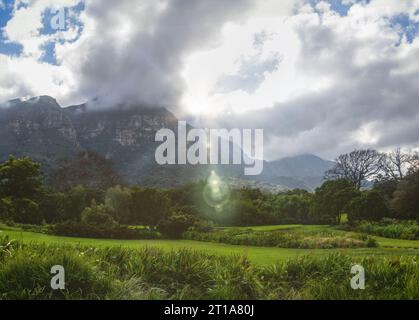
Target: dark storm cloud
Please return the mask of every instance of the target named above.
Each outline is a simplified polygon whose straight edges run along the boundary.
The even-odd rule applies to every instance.
[[[107,100],[110,105],[121,101],[154,105],[175,107],[185,88],[181,75],[185,56],[195,50],[206,48],[210,45],[225,23],[238,18],[250,7],[251,0],[226,1],[222,0],[206,0],[196,1],[188,0],[148,1],[137,2],[125,0],[120,1],[107,0],[87,2],[86,14],[95,19],[97,25],[95,35],[89,38],[83,48],[83,62],[80,69],[80,88],[84,96],[99,97]],[[127,34],[117,32],[125,26],[128,28]]]

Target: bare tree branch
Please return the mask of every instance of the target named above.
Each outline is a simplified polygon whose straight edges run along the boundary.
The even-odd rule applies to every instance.
[[[325,178],[329,180],[343,178],[352,181],[358,190],[362,187],[362,183],[367,180],[377,177],[382,169],[382,164],[384,160],[384,155],[374,150],[368,149],[366,150],[356,150],[348,154],[341,155],[337,158],[335,167],[326,172]]]
[[[394,151],[385,155],[382,164],[382,174],[384,179],[398,181],[402,180],[408,171],[410,166],[413,159],[413,155],[411,154],[402,152],[400,148],[399,148]]]

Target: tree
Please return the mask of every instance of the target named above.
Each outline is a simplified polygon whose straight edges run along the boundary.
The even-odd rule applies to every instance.
[[[94,198],[92,194],[85,187],[81,186],[77,186],[66,192],[64,197],[63,204],[63,215],[62,219],[65,220],[80,221],[82,212],[91,202]]]
[[[334,167],[326,172],[325,178],[328,180],[333,179],[346,179],[351,181],[355,186],[357,190],[361,189],[363,182],[377,176],[382,168],[383,154],[380,153],[374,150],[369,149],[367,150],[356,150],[348,154],[341,155],[336,159],[336,163]]]
[[[178,212],[170,214],[170,216],[165,219],[161,220],[157,228],[159,232],[168,237],[176,239],[181,237],[183,233],[193,226],[196,220],[193,216],[188,215]]]
[[[130,189],[117,186],[108,189],[105,196],[105,205],[110,211],[112,215],[115,219],[121,223],[125,224],[129,224],[132,219],[132,211],[131,213],[132,205],[132,192]]]
[[[144,188],[134,188],[132,192],[132,206],[131,210],[133,219],[132,218],[132,223],[139,224],[143,224],[151,228],[155,228],[161,220],[168,216],[169,210],[169,200],[166,193],[154,189]]]
[[[116,225],[115,219],[113,219],[105,205],[101,204],[97,204],[94,199],[90,206],[84,209],[82,213],[82,222],[88,225],[97,226],[102,226],[111,227]]]
[[[415,152],[410,156],[409,161],[409,173],[413,173],[417,171],[419,171],[419,152]]]
[[[109,160],[94,152],[90,151],[83,151],[76,155],[74,158],[61,161],[59,167],[52,176],[50,180],[50,183],[55,190],[63,192],[78,186],[83,186],[92,190],[106,190],[111,187],[123,184],[122,178],[113,170],[113,163]]]
[[[40,196],[41,190],[41,178],[40,165],[28,157],[15,159],[12,155],[4,163],[0,164],[0,187],[1,209],[5,211],[1,214],[4,219],[10,219],[16,222],[32,224],[40,224],[43,218],[38,205],[35,201]]]
[[[321,187],[317,188],[314,196],[312,208],[312,213],[313,219],[320,223],[331,223],[336,224],[340,223],[342,215],[346,206],[351,201],[359,195],[359,193],[356,189],[351,181],[344,179],[340,179],[336,180],[326,181]]]
[[[392,208],[396,211],[398,218],[403,219],[414,219],[419,220],[419,170],[408,175],[398,184],[397,189],[394,194],[394,197],[391,203]]]
[[[30,199],[24,198],[18,198],[20,199],[15,199],[13,204],[14,208],[14,214],[13,221],[24,224],[41,224],[43,219],[42,213],[40,212],[38,204]]]
[[[397,188],[399,182],[395,180],[391,180],[383,179],[382,180],[378,180],[374,183],[373,190],[379,192],[384,199],[386,203],[388,208],[392,209],[390,203]]]
[[[275,218],[273,213],[265,211],[260,205],[259,201],[252,201],[248,199],[238,199],[230,203],[233,205],[229,208],[228,207],[222,210],[220,214],[218,220],[221,223],[226,223],[231,225],[240,226],[262,225],[266,225],[273,224]]]
[[[375,190],[370,191],[361,192],[360,196],[355,198],[346,206],[345,210],[348,214],[348,220],[352,223],[356,221],[363,220],[369,220],[378,221],[385,217],[389,215],[389,210],[387,206],[384,198],[379,191]]]
[[[11,220],[13,220],[15,215],[15,209],[13,201],[13,199],[9,197],[5,198],[1,198],[0,201],[0,220],[6,221]]]
[[[41,185],[41,178],[40,165],[28,157],[21,158],[17,159],[10,155],[9,159],[0,165],[0,197],[11,197],[17,199],[35,199],[39,192]]]
[[[43,217],[47,223],[54,223],[62,221],[64,217],[64,205],[66,201],[64,193],[57,193],[44,189],[40,197],[39,202],[39,210],[43,213]]]
[[[283,218],[282,219],[281,223],[308,223],[310,218],[311,196],[309,193],[294,194],[290,193],[290,194],[279,196],[276,202],[276,207],[278,211],[278,216]]]
[[[381,163],[381,168],[383,179],[387,180],[391,180],[398,181],[402,180],[407,172],[412,163],[414,156],[408,153],[402,152],[400,148],[399,148],[394,151],[387,154],[384,154],[383,159]]]

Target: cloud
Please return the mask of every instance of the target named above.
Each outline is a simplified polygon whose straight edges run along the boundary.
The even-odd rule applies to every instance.
[[[392,25],[389,13],[400,14],[400,9],[391,7],[391,11],[377,8],[378,2],[372,1],[369,5],[359,4],[352,7],[347,16],[340,16],[326,7],[320,13],[306,7],[285,23],[291,24],[298,41],[296,55],[289,55],[285,53],[277,73],[281,73],[281,65],[293,65],[288,74],[288,81],[294,83],[305,83],[305,88],[285,97],[282,101],[263,108],[250,108],[244,112],[237,111],[232,113],[226,106],[227,112],[220,117],[216,115],[213,122],[228,127],[260,127],[265,129],[266,140],[266,156],[271,159],[287,155],[311,152],[330,158],[355,148],[370,147],[385,149],[400,146],[413,148],[418,146],[419,122],[419,111],[417,107],[419,78],[419,38],[411,42]],[[410,2],[411,6],[404,6],[405,14],[416,12],[419,7],[418,2]],[[281,85],[285,83],[286,79],[282,82],[277,80],[277,91],[271,91],[280,100],[281,96]],[[219,103],[229,98],[217,97]],[[396,2],[386,1],[391,6]],[[253,99],[251,94],[246,100]]]
[[[329,158],[358,147],[375,147],[383,150],[395,146],[418,147],[419,125],[418,93],[419,79],[419,41],[417,35],[419,28],[419,2],[414,0],[333,1],[275,0],[255,1],[193,0],[85,0],[82,12],[73,11],[79,24],[71,24],[65,32],[45,33],[45,10],[58,2],[50,0],[15,1],[13,16],[4,30],[8,40],[23,45],[21,56],[0,55],[0,100],[26,95],[52,94],[64,105],[98,97],[104,105],[111,106],[121,102],[168,107],[180,117],[188,117],[196,125],[215,127],[265,128],[266,157],[270,159],[288,155],[311,152]],[[45,62],[46,48],[53,43],[56,65]],[[61,5],[74,6],[80,1],[60,0]]]
[[[252,0],[239,0],[227,3],[221,0],[188,1],[176,0],[146,0],[135,2],[127,0],[116,1],[106,0],[88,0],[84,1],[85,9],[78,18],[83,27],[83,33],[75,27],[71,27],[64,31],[50,34],[42,31],[50,21],[43,21],[46,10],[50,8],[71,7],[77,5],[81,0],[35,0],[31,2],[16,1],[12,18],[3,30],[8,42],[21,44],[23,48],[21,57],[13,59],[6,57],[2,71],[10,70],[11,65],[20,61],[21,66],[28,66],[31,59],[30,69],[19,76],[14,72],[17,82],[26,82],[26,94],[39,94],[40,81],[48,80],[43,83],[44,91],[51,90],[48,94],[57,96],[58,100],[65,104],[86,99],[100,97],[102,102],[108,105],[113,105],[121,102],[175,107],[179,106],[179,99],[184,89],[184,84],[181,75],[185,57],[195,50],[213,46],[217,41],[216,37],[225,23],[238,19],[251,7]],[[49,45],[59,68],[53,68],[43,60],[46,56]],[[56,72],[55,81],[60,86],[55,86],[47,79],[38,79],[44,74],[50,74],[51,68]],[[10,88],[0,98],[9,96],[14,91]],[[15,95],[21,94],[24,90],[14,90]],[[41,74],[32,73],[36,68]],[[32,77],[27,80],[29,72]]]
[[[221,0],[191,1],[176,0],[164,1],[147,1],[135,2],[127,0],[115,1],[88,1],[84,15],[85,31],[78,42],[57,48],[58,58],[74,72],[78,79],[79,91],[83,96],[99,97],[111,105],[120,102],[133,102],[151,105],[178,106],[180,97],[185,88],[181,74],[186,56],[195,50],[211,47],[216,44],[216,37],[225,23],[240,18],[251,4],[251,0],[242,0],[226,2]]]

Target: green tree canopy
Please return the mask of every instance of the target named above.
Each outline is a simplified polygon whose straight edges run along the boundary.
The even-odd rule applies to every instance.
[[[0,197],[7,197],[32,199],[36,198],[40,190],[41,184],[41,176],[40,165],[28,157],[20,158],[15,158],[11,155],[8,160],[0,164]]]
[[[348,214],[348,218],[351,223],[356,221],[363,220],[371,220],[378,221],[385,217],[389,215],[389,210],[387,206],[384,198],[382,194],[377,190],[370,191],[366,191],[361,193],[359,197],[354,198],[345,208]]]
[[[351,181],[344,179],[326,181],[322,186],[316,189],[312,210],[313,218],[322,223],[334,223],[338,224],[341,220],[342,215],[347,204],[360,194],[359,193],[354,185]]]
[[[161,220],[168,216],[169,210],[169,199],[165,192],[159,190],[146,188],[134,188],[132,194],[132,206],[131,211],[133,215],[133,219],[132,223],[139,224],[143,224],[150,227],[155,228]]]
[[[397,189],[394,194],[394,197],[391,203],[392,208],[396,211],[398,217],[402,219],[414,219],[419,220],[419,170],[412,173],[407,176],[398,184]]]

